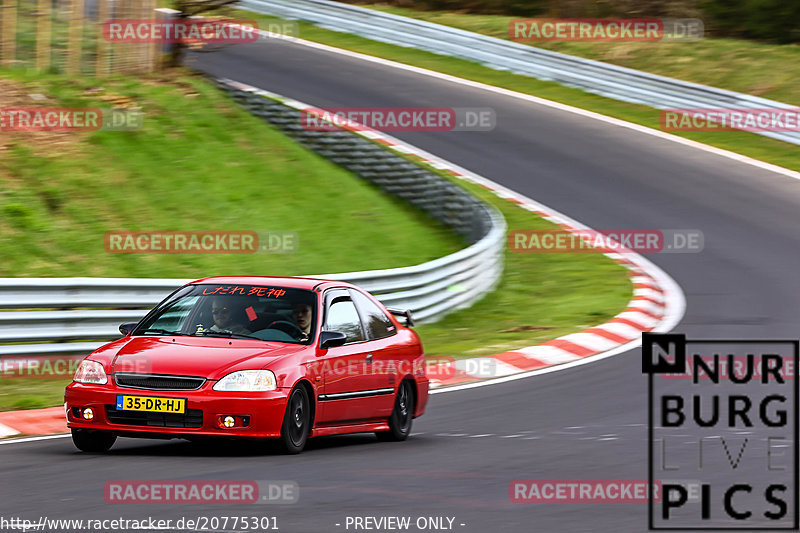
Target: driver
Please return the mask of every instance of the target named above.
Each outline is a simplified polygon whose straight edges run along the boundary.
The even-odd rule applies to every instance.
[[[297,339],[303,342],[308,340],[310,332],[312,317],[312,309],[311,305],[304,303],[295,303],[293,307],[292,318],[295,323],[302,332],[302,335]]]
[[[235,334],[245,335],[249,335],[251,332],[240,324],[234,322],[234,309],[238,308],[230,298],[215,297],[212,301],[212,306],[211,311],[214,321],[214,325],[208,330],[217,332],[228,331]]]

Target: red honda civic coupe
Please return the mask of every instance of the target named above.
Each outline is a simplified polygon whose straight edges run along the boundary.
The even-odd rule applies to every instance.
[[[310,437],[372,431],[382,440],[405,440],[411,431],[412,419],[423,414],[427,403],[429,383],[425,373],[425,357],[419,336],[412,330],[410,313],[387,309],[366,291],[345,282],[306,278],[238,277],[207,278],[189,283],[170,295],[139,322],[119,326],[124,337],[97,349],[82,361],[65,393],[65,407],[75,446],[84,451],[108,451],[118,436],[197,439],[210,437],[264,439],[279,439],[288,453],[300,453]],[[395,316],[406,316],[404,325]]]

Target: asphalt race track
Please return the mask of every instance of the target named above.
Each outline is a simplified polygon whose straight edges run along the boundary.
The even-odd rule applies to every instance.
[[[68,438],[0,446],[1,515],[29,518],[85,518],[209,516],[275,514],[281,532],[344,532],[347,516],[454,516],[454,530],[468,532],[646,532],[646,504],[513,504],[507,490],[513,479],[647,479],[647,395],[638,349],[580,367],[497,385],[433,395],[426,415],[415,422],[412,438],[404,443],[379,443],[369,435],[313,440],[305,453],[293,457],[265,454],[251,446],[200,447],[181,441],[120,440],[106,457],[78,453]],[[686,146],[517,99],[278,40],[271,40],[193,57],[194,64],[212,75],[227,77],[319,106],[493,107],[498,115],[494,132],[421,132],[392,134],[546,204],[594,228],[699,229],[705,233],[705,250],[697,254],[660,254],[648,256],[679,283],[688,299],[685,317],[676,329],[691,338],[797,338],[800,321],[800,216],[800,184],[796,180]],[[294,480],[300,485],[300,502],[294,505],[246,506],[108,505],[102,495],[106,480],[167,479]]]

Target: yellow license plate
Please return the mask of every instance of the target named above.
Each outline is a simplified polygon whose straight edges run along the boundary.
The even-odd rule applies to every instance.
[[[185,413],[186,399],[180,398],[148,397],[140,396],[118,395],[116,405],[117,410],[126,410],[156,412],[169,413]]]

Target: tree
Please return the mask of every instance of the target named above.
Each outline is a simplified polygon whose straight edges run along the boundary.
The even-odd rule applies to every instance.
[[[710,25],[715,36],[724,36],[754,39],[780,43],[800,42],[800,3],[796,0],[704,0],[702,6],[710,20]]]
[[[174,0],[174,7],[179,13],[175,15],[180,21],[184,21],[190,18],[204,14],[216,13],[219,14],[223,8],[235,3],[238,0]],[[183,61],[187,47],[187,43],[181,42],[175,44],[171,51],[168,63],[171,66],[180,66]]]

